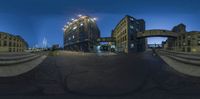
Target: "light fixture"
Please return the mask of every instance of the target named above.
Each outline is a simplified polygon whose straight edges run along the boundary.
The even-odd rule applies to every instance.
[[[66,26],[65,24],[64,28],[68,28],[67,24]]]
[[[73,17],[71,20],[74,21]]]
[[[86,16],[81,16],[82,19],[86,18]]]
[[[92,19],[96,21],[97,19],[98,18],[94,18]]]
[[[82,17],[81,13],[80,15],[79,13],[78,17]]]
[[[66,31],[66,29],[64,28],[61,29],[64,31]]]
[[[72,28],[74,29],[73,30],[77,29],[77,26],[76,26]]]

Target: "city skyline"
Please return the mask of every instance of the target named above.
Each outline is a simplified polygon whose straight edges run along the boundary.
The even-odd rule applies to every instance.
[[[44,36],[48,41],[49,47],[53,44],[57,44],[63,45],[63,33],[62,28],[66,22],[72,18],[77,16],[78,14],[89,15],[93,17],[97,17],[98,19],[97,23],[101,31],[101,36],[104,37],[110,36],[112,30],[115,26],[125,15],[129,15],[133,16],[137,18],[143,18],[146,23],[146,30],[151,29],[166,29],[171,30],[173,26],[178,25],[176,24],[182,23],[186,24],[188,28],[186,29],[189,31],[194,31],[192,30],[200,31],[198,24],[200,21],[198,18],[200,15],[196,9],[198,9],[198,0],[192,0],[192,2],[185,0],[181,2],[169,0],[170,1],[160,1],[154,0],[151,2],[134,1],[128,0],[127,2],[123,2],[117,1],[114,3],[110,1],[97,1],[95,2],[90,0],[84,1],[86,2],[80,1],[66,1],[62,0],[49,2],[44,0],[44,1],[35,0],[33,1],[27,1],[21,0],[19,1],[11,1],[13,2],[5,1],[1,1],[0,20],[3,25],[0,26],[0,31],[7,32],[15,34],[20,35],[29,43],[30,47],[31,47],[43,41]],[[149,43],[155,43],[164,39],[160,38],[154,39],[154,38],[149,40]],[[113,3],[113,7],[109,6],[109,3]],[[194,6],[185,6],[190,3]],[[76,2],[82,2],[78,4]],[[45,4],[47,6],[41,6]],[[92,6],[96,4],[98,6]],[[139,5],[143,6],[145,7],[140,7]],[[118,7],[122,6],[122,8]],[[101,7],[104,6],[104,8]]]

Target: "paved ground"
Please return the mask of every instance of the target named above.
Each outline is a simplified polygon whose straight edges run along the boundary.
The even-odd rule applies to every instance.
[[[188,64],[180,62],[176,60],[171,59],[170,57],[164,56],[162,54],[161,58],[168,64],[177,71],[186,75],[195,76],[196,77],[200,77],[200,66],[196,65]]]
[[[111,98],[116,99],[128,99],[132,98],[137,99],[200,99],[200,82],[199,78],[189,77],[181,74],[175,71],[171,68],[163,61],[157,56],[152,56],[151,52],[146,52],[144,53],[133,54],[127,55],[103,56],[91,55],[73,55],[65,53],[53,53],[39,66],[35,69],[30,72],[17,77],[9,78],[0,78],[0,93],[3,95],[31,95],[32,97],[45,98],[43,97],[60,98],[79,98],[92,99],[96,98],[103,99]]]

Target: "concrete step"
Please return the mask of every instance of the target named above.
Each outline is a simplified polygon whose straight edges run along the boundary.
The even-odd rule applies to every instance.
[[[175,56],[165,55],[168,57],[183,63],[189,64],[193,65],[200,66],[200,61],[198,60],[188,59],[182,58]]]
[[[29,56],[29,57],[17,60],[13,60],[3,61],[0,60],[0,66],[6,66],[11,65],[18,64],[30,61],[35,59],[41,56],[39,55],[32,55],[34,56]]]
[[[38,55],[34,57],[30,60],[30,59],[27,61],[19,64],[5,65],[1,65],[0,68],[0,77],[12,77],[20,75],[26,73],[30,71],[36,67],[41,63],[42,63],[44,59],[46,59],[47,56],[43,55],[45,56],[40,56]]]
[[[31,57],[35,55],[36,54],[23,54],[25,55],[17,56],[12,55],[14,56],[0,56],[0,61],[6,61],[15,60],[19,60],[25,58]]]
[[[0,56],[3,57],[10,57],[17,56],[21,56],[26,55],[31,53],[23,52],[9,52],[7,53],[0,53]]]

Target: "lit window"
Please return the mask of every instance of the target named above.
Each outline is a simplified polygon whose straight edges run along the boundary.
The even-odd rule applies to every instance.
[[[135,28],[131,25],[130,28],[133,29]]]
[[[61,29],[64,31],[67,29],[63,28]]]
[[[74,34],[73,36],[73,40],[75,38]]]
[[[185,46],[186,44],[184,41],[183,45]]]
[[[200,45],[200,39],[198,42],[198,45]]]
[[[134,48],[134,44],[132,42],[131,47],[132,48]]]
[[[134,19],[132,18],[129,19],[132,21],[134,21]]]
[[[83,26],[83,23],[81,23],[80,26]]]
[[[66,26],[65,24],[64,28],[68,28],[67,24]]]
[[[71,40],[70,36],[68,39],[69,40]]]

